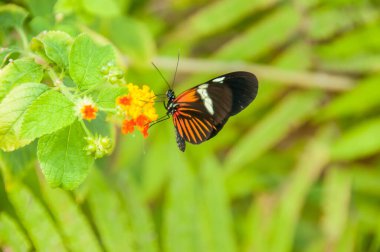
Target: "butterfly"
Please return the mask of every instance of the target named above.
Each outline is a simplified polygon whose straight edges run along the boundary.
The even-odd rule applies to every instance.
[[[186,142],[193,144],[199,144],[214,137],[218,134],[230,117],[236,115],[244,109],[256,98],[258,91],[258,81],[255,75],[249,72],[239,71],[225,74],[212,79],[187,90],[176,96],[170,85],[166,93],[167,103],[163,102],[166,111],[166,115],[155,122],[154,124],[172,117],[175,129],[176,137],[176,141],[179,149],[184,152],[186,147]]]

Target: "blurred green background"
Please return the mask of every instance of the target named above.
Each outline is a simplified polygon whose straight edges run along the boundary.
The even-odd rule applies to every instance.
[[[263,252],[313,251],[380,251],[380,10],[380,0],[224,0],[218,1],[192,0],[18,0],[0,2],[4,4],[13,3],[26,9],[29,13],[24,27],[29,39],[45,30],[62,30],[74,36],[83,32],[116,46],[120,61],[127,69],[127,80],[136,84],[147,84],[157,93],[166,92],[166,86],[149,62],[154,61],[169,80],[173,77],[178,51],[181,55],[175,88],[177,94],[188,88],[221,74],[237,70],[251,71],[258,76],[260,85],[257,99],[239,115],[232,117],[218,136],[200,145],[188,145],[185,154],[177,150],[172,122],[168,120],[151,128],[149,137],[145,139],[139,134],[124,136],[118,134],[116,148],[111,156],[97,161],[83,185],[73,192],[49,188],[40,172],[35,155],[35,143],[11,153],[0,153],[0,248],[5,251],[255,251]],[[1,33],[0,40],[3,48],[21,43],[17,33]],[[166,111],[158,105],[161,115]]]

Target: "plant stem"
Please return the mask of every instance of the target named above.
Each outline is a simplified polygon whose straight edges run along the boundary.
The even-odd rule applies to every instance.
[[[90,132],[82,119],[80,119],[79,122],[81,123],[82,127],[84,130],[87,136],[91,138],[93,137],[92,133]]]
[[[291,86],[295,86],[305,88],[319,88],[330,91],[347,91],[354,87],[355,80],[351,78],[340,75],[336,75],[319,72],[287,70],[271,66],[255,64],[250,64],[246,62],[237,61],[233,62],[220,61],[216,60],[197,59],[187,58],[182,58],[180,62],[179,72],[192,73],[220,73],[235,71],[248,71],[256,74],[260,80],[273,81]],[[177,58],[171,57],[158,57],[153,60],[161,69],[172,70],[174,71],[176,66]]]
[[[24,31],[21,27],[16,27],[16,30],[18,33],[22,42],[23,48],[26,52],[29,52],[28,40],[26,35]]]

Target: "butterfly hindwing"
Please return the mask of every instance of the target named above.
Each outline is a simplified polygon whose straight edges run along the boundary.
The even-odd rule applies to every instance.
[[[185,140],[182,138],[177,129],[177,127],[175,127],[176,139],[177,145],[179,149],[183,152],[185,151],[186,145]]]
[[[173,121],[176,129],[179,135],[188,142],[194,144],[198,144],[210,138],[210,134],[211,135],[215,128],[211,117],[204,113],[199,111],[191,110],[191,112],[187,112],[185,108],[184,110],[185,112],[178,112],[173,115]]]

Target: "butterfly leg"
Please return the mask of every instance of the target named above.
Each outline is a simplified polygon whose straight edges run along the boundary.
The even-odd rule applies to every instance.
[[[170,118],[169,114],[167,114],[154,121],[149,124],[149,127],[153,126],[153,125],[166,120]]]

